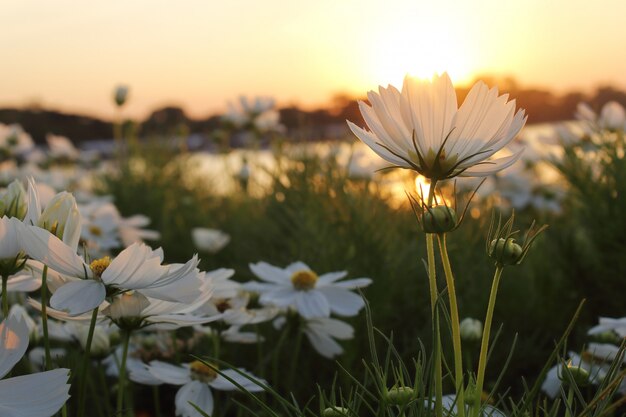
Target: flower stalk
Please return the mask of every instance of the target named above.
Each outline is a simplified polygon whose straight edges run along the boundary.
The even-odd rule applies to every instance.
[[[452,331],[452,336],[454,356],[455,378],[455,382],[457,405],[457,413],[458,417],[464,417],[465,413],[464,388],[464,380],[463,361],[460,330],[460,324],[454,278],[452,272],[447,250],[446,239],[446,233],[438,235],[439,248],[448,290]]]
[[[123,408],[124,394],[126,387],[126,364],[129,346],[131,331],[129,330],[122,330],[123,338],[123,348],[122,357],[119,370],[119,376],[117,398],[116,415],[122,415]]]
[[[90,325],[87,338],[85,346],[85,352],[81,372],[81,384],[79,388],[79,400],[78,417],[84,417],[84,411],[86,398],[85,391],[86,385],[85,379],[87,375],[87,370],[89,365],[90,357],[91,346],[92,342],[98,315],[99,308],[97,307],[93,310]]]
[[[436,307],[438,296],[438,292],[436,280],[436,272],[434,248],[434,236],[430,233],[426,233],[427,262],[428,266],[428,273],[431,307],[432,321],[434,328],[434,369],[435,391],[435,411],[437,417],[443,417],[443,383],[442,366],[441,337],[438,312]],[[432,205],[435,194],[435,189],[437,181],[433,180],[430,186],[427,201],[428,208]]]
[[[504,267],[499,264],[496,268],[492,284],[484,326],[479,357],[479,361],[476,384],[476,395],[477,397],[473,403],[471,414],[471,417],[478,417],[480,412],[481,404],[480,398],[483,388],[487,359],[489,345],[489,341],[493,316],[499,284]]]
[[[47,309],[47,277],[48,269],[47,265],[44,265],[42,276],[41,293],[42,319],[43,335],[44,339],[45,361],[45,365],[44,370],[49,371],[51,368],[51,363],[50,346],[48,332]]]

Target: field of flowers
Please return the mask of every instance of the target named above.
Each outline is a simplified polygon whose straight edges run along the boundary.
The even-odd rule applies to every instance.
[[[340,142],[292,144],[271,98],[241,99],[222,118],[220,153],[188,152],[183,137],[138,138],[131,123],[117,123],[113,157],[79,149],[66,137],[48,135],[46,149],[38,148],[20,125],[1,126],[0,267],[3,321],[0,330],[0,417],[80,416],[450,416],[623,416],[626,399],[623,302],[626,246],[626,110],[613,101],[596,110],[581,102],[574,120],[560,124],[525,127],[526,116],[513,99],[479,81],[461,104],[446,73],[426,82],[407,77],[402,88],[381,88],[359,104],[366,126],[347,122],[354,136]],[[115,103],[123,110],[128,90],[117,89]]]

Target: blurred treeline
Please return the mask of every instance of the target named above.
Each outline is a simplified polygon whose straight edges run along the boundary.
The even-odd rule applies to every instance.
[[[538,123],[569,120],[575,112],[578,103],[585,102],[597,109],[610,100],[626,106],[626,91],[610,85],[601,86],[590,92],[574,91],[558,94],[547,89],[521,86],[512,78],[499,78],[491,76],[481,76],[476,79],[481,79],[491,86],[498,85],[501,91],[509,93],[526,112],[529,116],[528,123]],[[46,133],[52,133],[68,137],[76,143],[88,140],[105,139],[113,138],[113,122],[85,115],[67,114],[59,111],[32,106],[28,108],[0,108],[0,123],[10,124],[17,123],[31,134],[36,143],[44,143]],[[324,107],[316,109],[303,109],[295,105],[279,108],[281,122],[287,127],[289,139],[297,141],[344,138],[347,132],[345,120],[351,120],[363,125],[357,103],[357,99],[344,94],[338,94]],[[213,115],[200,119],[191,119],[181,107],[167,106],[154,110],[144,121],[134,121],[139,128],[139,135],[143,137],[164,134],[195,134],[207,136],[220,126],[220,115]],[[457,88],[457,95],[461,102],[469,91],[469,87]]]

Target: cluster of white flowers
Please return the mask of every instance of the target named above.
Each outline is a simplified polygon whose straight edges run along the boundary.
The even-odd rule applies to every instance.
[[[246,129],[253,130],[260,133],[283,133],[285,128],[280,122],[280,114],[275,108],[275,104],[273,99],[269,97],[258,97],[251,99],[241,95],[237,104],[230,102],[228,104],[228,110],[222,117],[223,121],[231,125],[236,129]]]

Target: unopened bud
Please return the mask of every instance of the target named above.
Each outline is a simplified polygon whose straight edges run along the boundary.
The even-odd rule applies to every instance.
[[[127,86],[121,85],[116,88],[114,95],[114,100],[116,104],[120,107],[124,105],[128,97],[128,94],[129,90]]]
[[[481,321],[476,319],[470,318],[469,317],[462,320],[460,324],[460,335],[462,339],[466,341],[473,342],[481,340],[483,331],[483,325]]]
[[[587,370],[578,365],[574,365],[570,363],[567,365],[567,369],[569,372],[575,385],[580,387],[585,386],[589,383],[590,374]],[[559,377],[565,384],[570,382],[569,378],[565,374],[565,372],[561,372]]]
[[[386,391],[385,396],[386,400],[391,404],[396,405],[401,407],[406,406],[409,402],[415,398],[415,393],[412,387],[404,386],[394,386],[394,387]]]
[[[425,233],[445,233],[453,230],[457,225],[457,214],[453,208],[444,205],[440,205],[425,210],[422,217],[422,226]]]
[[[325,409],[324,409],[322,413],[322,417],[346,417],[350,415],[349,410],[349,409],[342,407],[329,407]]]
[[[522,257],[523,251],[522,247],[514,241],[516,240],[512,238],[503,239],[505,238],[499,238],[492,241],[489,248],[489,256],[502,266],[507,265],[514,265],[518,263]]]

